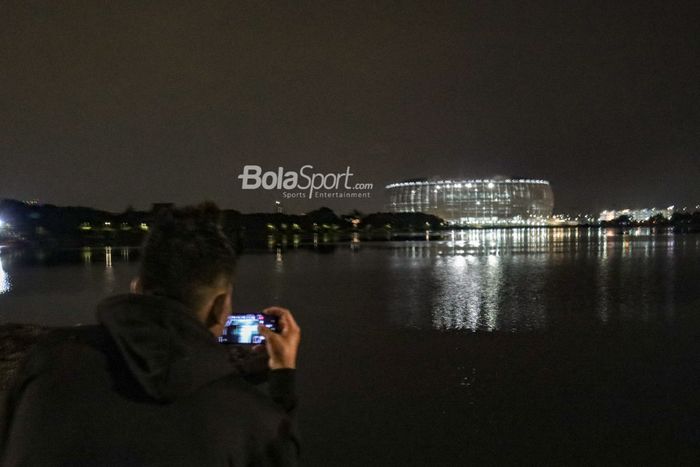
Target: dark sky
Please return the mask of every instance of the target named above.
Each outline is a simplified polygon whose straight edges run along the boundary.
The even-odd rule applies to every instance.
[[[372,200],[286,203],[288,211],[299,212],[323,205],[342,211],[355,207],[365,212],[382,209],[385,183],[420,176],[475,177],[499,174],[546,178],[553,184],[557,211],[596,210],[606,207],[693,205],[700,203],[700,1],[563,1],[365,2],[191,1],[0,1],[0,196],[122,210],[129,204],[142,209],[157,201],[189,203],[206,199],[246,212],[270,209],[278,192],[242,191],[237,177],[244,163],[291,170],[310,163],[322,171],[342,171],[350,165],[357,181],[375,183]]]

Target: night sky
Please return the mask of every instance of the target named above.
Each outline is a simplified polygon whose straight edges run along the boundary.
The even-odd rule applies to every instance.
[[[288,202],[287,212],[303,212],[324,204],[342,213],[354,207],[365,213],[383,209],[385,183],[416,177],[480,177],[500,174],[550,179],[558,212],[596,211],[609,208],[700,204],[700,1],[570,1],[361,2],[189,1],[0,1],[0,198],[34,199],[61,205],[87,205],[121,212],[128,204],[143,210],[153,202],[193,203],[209,198],[223,207],[249,211],[270,211],[279,192],[242,191],[237,176],[245,163],[296,170],[308,163],[323,171],[343,171],[350,164],[356,181],[375,183],[372,200]]]

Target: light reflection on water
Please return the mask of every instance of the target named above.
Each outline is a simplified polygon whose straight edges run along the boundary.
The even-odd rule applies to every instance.
[[[4,270],[2,260],[2,256],[0,256],[0,294],[2,294],[9,291],[11,287],[9,276]]]
[[[115,275],[113,268],[113,254],[118,251],[119,257],[114,260],[123,263],[129,263],[131,252],[136,249],[132,247],[90,247],[86,246],[76,250],[61,250],[57,251],[40,249],[32,250],[5,250],[4,254],[0,256],[0,293],[6,293],[12,291],[11,273],[5,270],[4,265],[13,266],[17,265],[43,268],[48,267],[54,268],[58,265],[65,267],[73,263],[82,262],[89,276],[95,273],[97,266],[103,269],[102,280],[103,290],[108,293],[114,291]]]
[[[341,311],[351,317],[358,306],[398,327],[442,330],[524,331],[566,326],[579,327],[635,321],[660,325],[674,323],[700,306],[700,292],[689,285],[693,277],[700,277],[700,235],[674,235],[670,232],[638,228],[623,235],[612,229],[509,229],[454,231],[443,240],[382,242],[363,241],[355,234],[346,243],[326,244],[324,235],[315,235],[314,242],[303,246],[292,236],[288,242],[272,240],[264,251],[243,256],[236,279],[243,291],[239,297],[262,303],[281,303],[295,299],[299,306],[348,303]],[[69,260],[54,261],[47,252],[8,252],[0,257],[0,320],[11,320],[26,316],[30,320],[59,319],[53,308],[71,308],[85,310],[60,319],[85,321],[93,313],[88,308],[102,296],[127,290],[138,259],[138,249],[118,247],[104,248],[87,247],[71,252]]]
[[[432,257],[429,253],[433,249],[427,246],[419,253],[411,250],[411,255],[418,254],[424,259],[423,264],[414,260],[410,273],[404,276],[402,272],[396,272],[390,277],[397,278],[395,300],[389,309],[402,310],[407,308],[417,311],[408,317],[402,312],[394,316],[395,320],[406,320],[406,325],[419,328],[430,327],[440,330],[484,330],[517,329],[521,330],[541,328],[546,324],[546,311],[542,297],[545,278],[541,271],[546,267],[546,257],[531,257],[494,254],[460,254],[448,255],[439,252]],[[406,267],[399,249],[392,259],[392,265],[401,271]],[[403,303],[406,297],[411,303]]]
[[[677,287],[689,279],[675,266],[679,256],[678,241],[697,261],[686,260],[683,265],[698,273],[698,239],[694,236],[674,236],[668,232],[655,233],[648,229],[636,229],[628,234],[603,230],[553,229],[514,229],[510,230],[477,230],[454,232],[447,240],[436,242],[409,242],[395,247],[391,254],[392,302],[389,309],[402,311],[392,313],[392,319],[411,327],[444,330],[504,330],[508,331],[542,329],[554,326],[591,326],[594,322],[603,323],[633,321],[667,324],[675,320]],[[694,305],[683,303],[685,311],[690,311]]]

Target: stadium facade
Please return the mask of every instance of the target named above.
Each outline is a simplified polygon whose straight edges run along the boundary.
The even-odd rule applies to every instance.
[[[388,208],[391,212],[419,212],[435,215],[454,225],[475,225],[482,226],[505,225],[545,225],[552,214],[554,203],[553,192],[548,181],[539,179],[505,178],[500,177],[491,179],[462,179],[458,180],[424,179],[415,179],[390,184],[386,186],[389,201]]]

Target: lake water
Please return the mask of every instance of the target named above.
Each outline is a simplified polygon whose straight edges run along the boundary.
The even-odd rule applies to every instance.
[[[252,311],[276,303],[295,312],[303,331],[298,377],[302,402],[299,413],[306,465],[462,465],[468,462],[518,463],[527,459],[561,463],[643,458],[658,454],[679,464],[692,459],[698,444],[698,405],[693,395],[700,388],[696,338],[700,330],[700,235],[675,235],[668,231],[634,230],[627,234],[597,229],[516,229],[459,231],[444,241],[354,242],[283,248],[271,243],[269,249],[242,254],[237,269],[234,304],[235,311]],[[29,322],[55,326],[94,323],[93,306],[103,296],[126,291],[137,268],[138,250],[115,247],[60,252],[7,252],[0,257],[0,322]]]

